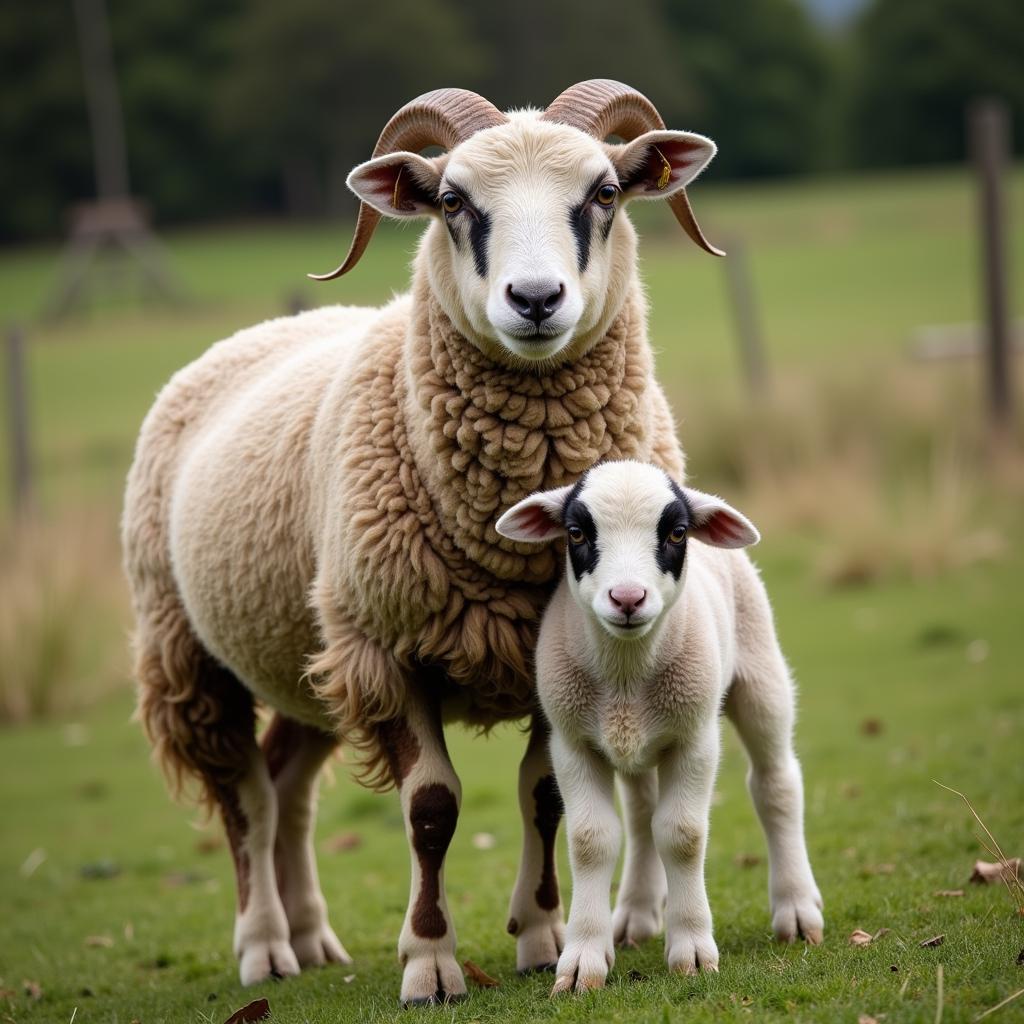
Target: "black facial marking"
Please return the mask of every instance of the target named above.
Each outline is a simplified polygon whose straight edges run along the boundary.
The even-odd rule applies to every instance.
[[[567,540],[568,553],[575,578],[578,582],[585,573],[592,573],[598,563],[600,552],[597,542],[597,529],[588,507],[578,498],[585,478],[580,478],[567,496],[563,510],[563,521],[567,531],[572,527],[576,527],[582,531],[584,539],[581,543],[575,544]]]
[[[676,581],[680,578],[685,560],[687,540],[685,536],[681,543],[673,544],[667,538],[677,526],[688,529],[692,521],[691,510],[683,492],[674,481],[668,480],[675,498],[668,502],[662,512],[657,527],[656,560],[661,572],[671,572]]]
[[[581,203],[570,210],[570,225],[576,240],[578,263],[578,267],[581,274],[585,272],[589,262],[592,228],[592,218],[591,214],[592,200],[588,193]]]
[[[485,213],[473,210],[474,218],[470,223],[469,234],[477,272],[482,278],[486,278],[488,271],[488,262],[487,247],[491,225],[490,217]]]

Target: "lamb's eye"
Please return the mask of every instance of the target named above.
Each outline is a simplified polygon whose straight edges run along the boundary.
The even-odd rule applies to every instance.
[[[585,536],[582,530],[577,526],[570,526],[568,529],[568,537],[571,544],[576,545],[582,544],[585,540]]]
[[[667,538],[668,542],[674,545],[679,545],[685,540],[686,534],[686,528],[682,526],[678,526],[669,533]]]
[[[448,191],[441,196],[441,204],[444,211],[448,214],[455,214],[463,207],[463,201],[454,191]]]
[[[595,194],[595,198],[598,204],[608,208],[613,205],[618,194],[618,190],[614,185],[607,184],[600,187]]]

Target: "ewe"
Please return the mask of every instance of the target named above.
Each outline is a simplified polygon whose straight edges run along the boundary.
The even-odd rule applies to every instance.
[[[670,969],[687,974],[719,967],[703,874],[709,810],[719,753],[718,715],[723,706],[739,732],[750,759],[749,788],[767,838],[770,857],[770,893],[775,935],[790,942],[799,934],[814,944],[822,938],[821,898],[814,881],[804,841],[801,773],[792,746],[793,684],[776,639],[769,602],[759,576],[744,551],[730,550],[758,542],[758,533],[747,519],[716,497],[680,487],[659,467],[625,461],[600,464],[574,484],[534,495],[509,510],[497,523],[498,532],[512,540],[537,542],[567,536],[567,572],[544,615],[536,652],[539,699],[552,730],[551,753],[565,808],[573,877],[571,909],[553,994],[602,987],[614,959],[614,942],[638,943],[660,932],[663,905],[666,919],[666,958]],[[614,806],[613,777],[618,771],[627,818],[627,855],[614,916],[608,904],[622,830]]]
[[[165,386],[142,429],[127,489],[122,535],[137,624],[135,643],[141,719],[173,781],[192,778],[223,816],[237,870],[238,904],[234,942],[244,984],[348,956],[328,922],[311,842],[317,772],[340,739],[360,749],[370,784],[399,786],[412,863],[411,901],[399,942],[403,1002],[431,1002],[465,993],[442,877],[445,854],[456,826],[461,791],[444,746],[443,719],[488,725],[534,712],[532,657],[539,617],[557,576],[557,554],[509,542],[493,530],[496,518],[531,491],[569,484],[602,457],[654,460],[679,478],[684,466],[668,405],[653,377],[644,302],[636,271],[635,234],[623,207],[632,198],[667,198],[681,224],[709,252],[682,191],[714,155],[714,144],[697,135],[667,130],[650,101],[622,84],[600,81],[572,86],[546,110],[504,114],[477,95],[452,88],[429,93],[401,109],[384,128],[372,159],[356,168],[348,181],[363,202],[350,255],[333,277],[356,264],[380,216],[429,218],[414,264],[411,292],[381,309],[329,307],[256,326],[219,343]],[[525,851],[509,914],[520,969],[556,962],[564,933],[551,851],[559,814],[543,726],[536,724],[519,775]],[[276,713],[260,746],[254,738],[256,700]],[[417,154],[431,145],[448,151],[430,159]]]

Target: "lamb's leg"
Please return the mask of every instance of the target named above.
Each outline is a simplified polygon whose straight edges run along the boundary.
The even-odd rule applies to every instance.
[[[518,791],[523,824],[523,848],[519,871],[509,908],[508,931],[517,939],[517,968],[522,973],[538,970],[553,970],[564,945],[564,929],[555,858],[555,843],[562,812],[562,802],[552,768],[548,746],[550,731],[542,716],[534,715],[529,742],[520,765]]]
[[[793,941],[798,935],[815,945],[823,939],[822,899],[814,879],[806,847],[803,823],[803,789],[801,772],[792,744],[794,709],[793,686],[780,654],[754,678],[737,678],[731,688],[725,709],[738,731],[749,757],[748,787],[766,836],[770,865],[770,901],[774,934],[782,941]]]
[[[572,875],[572,896],[564,949],[558,962],[552,995],[572,991],[579,993],[603,986],[615,959],[610,902],[610,888],[621,843],[621,825],[614,804],[613,770],[606,761],[589,748],[570,744],[556,731],[552,737],[551,752],[565,806]]]
[[[685,974],[695,974],[698,970],[717,971],[719,957],[712,930],[712,919],[704,882],[704,865],[711,798],[718,761],[719,736],[715,720],[684,747],[678,745],[667,752],[659,766],[659,799],[653,822],[655,841],[666,870],[668,885],[666,908],[666,958],[670,970]]]
[[[621,882],[613,916],[613,931],[616,945],[636,946],[658,934],[662,927],[662,917],[667,888],[666,875],[654,841],[652,819],[658,801],[658,782],[656,772],[652,771],[633,776],[620,776],[619,788],[626,819],[626,850]]]
[[[351,959],[331,928],[319,882],[313,841],[318,775],[323,763],[336,746],[337,738],[277,714],[264,735],[262,746],[277,798],[278,818],[274,855],[278,888],[289,924],[291,946],[300,965],[304,967],[332,962],[350,963]]]
[[[461,796],[461,786],[448,757],[439,710],[410,696],[404,716],[381,725],[380,740],[389,760],[393,778],[398,786],[411,857],[411,884],[409,905],[399,941],[399,959],[404,968],[400,1001],[407,1006],[453,1001],[465,996],[466,988],[461,970],[455,958],[456,936],[447,905],[444,880],[444,859],[456,827]]]

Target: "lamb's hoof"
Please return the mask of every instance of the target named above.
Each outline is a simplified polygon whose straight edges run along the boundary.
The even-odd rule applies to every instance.
[[[703,972],[717,973],[719,969],[719,953],[711,931],[707,930],[681,930],[669,935],[666,957],[669,970],[674,973],[690,976]]]
[[[636,905],[619,905],[613,915],[613,933],[615,944],[621,947],[634,948],[659,935],[662,929],[661,915],[659,910],[652,906],[647,908]]]
[[[291,936],[290,943],[299,964],[303,968],[325,965],[329,963],[351,964],[353,961],[327,922],[321,925],[304,931],[295,933]]]
[[[517,969],[520,974],[551,970],[556,965],[564,947],[565,928],[559,912],[545,919],[524,927],[517,933]]]
[[[460,1001],[468,995],[461,968],[451,953],[430,952],[415,956],[409,956],[405,963],[400,1000],[402,1007],[449,1004]]]
[[[289,943],[284,940],[258,940],[247,943],[241,951],[239,972],[242,985],[249,986],[271,978],[280,979],[291,976],[297,976],[300,972],[299,964]]]
[[[810,890],[805,893],[780,899],[774,901],[772,926],[774,934],[779,941],[790,943],[802,937],[811,945],[819,945],[823,940],[824,921],[821,911],[821,896],[815,891]]]
[[[553,962],[519,968],[517,972],[520,976],[529,976],[542,973],[554,973],[557,967],[557,961],[551,961]]]
[[[400,999],[400,1006],[404,1009],[426,1006],[449,1005],[465,1001],[468,997],[468,993],[454,994],[439,991],[428,997],[418,997],[406,999]]]
[[[606,978],[614,963],[614,950],[610,945],[606,947],[600,941],[567,947],[560,958],[556,971],[556,980],[550,994],[552,998],[568,993],[582,994],[588,991],[605,987]]]

